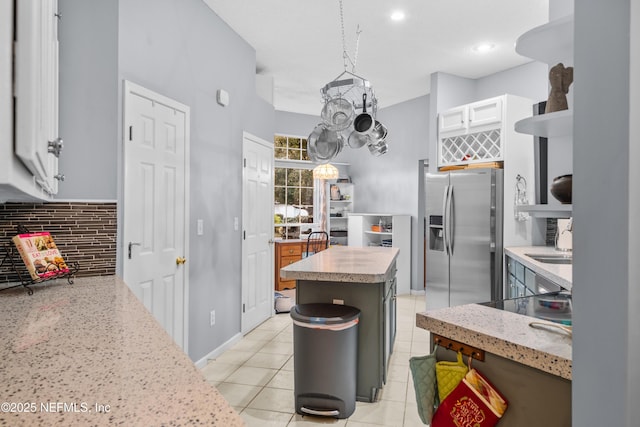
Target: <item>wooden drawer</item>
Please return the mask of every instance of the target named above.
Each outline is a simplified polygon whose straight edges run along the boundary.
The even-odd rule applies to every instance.
[[[285,267],[302,259],[301,256],[282,256],[280,264],[280,268]]]
[[[300,258],[302,254],[302,245],[299,243],[295,244],[289,244],[283,245],[280,249],[280,256],[283,257],[298,256],[300,260]]]

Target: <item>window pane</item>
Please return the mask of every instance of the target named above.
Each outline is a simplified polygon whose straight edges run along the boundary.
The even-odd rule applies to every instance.
[[[301,186],[304,187],[308,187],[313,188],[314,184],[313,181],[313,170],[301,170]]]
[[[287,169],[285,168],[275,168],[275,172],[274,185],[277,186],[285,186],[286,184],[286,175]]]
[[[283,136],[278,136],[277,134],[274,138],[274,145],[276,148],[281,147],[286,148],[287,146],[287,138]]]
[[[275,187],[274,190],[274,202],[276,205],[279,204],[286,204],[285,195],[285,188],[283,187]]]
[[[301,155],[301,151],[298,149],[291,149],[291,148],[287,150],[287,153],[288,159],[293,160],[300,160]]]
[[[285,148],[275,148],[274,151],[274,158],[277,159],[286,159],[287,151]]]
[[[289,145],[288,143],[289,148],[298,148],[298,150],[301,146],[301,139],[299,138],[290,138],[288,139]]]
[[[302,188],[301,191],[301,200],[303,205],[309,206],[313,206],[313,189],[311,188]]]
[[[302,172],[298,169],[288,169],[287,176],[287,185],[290,186],[299,186],[300,184],[300,172]]]

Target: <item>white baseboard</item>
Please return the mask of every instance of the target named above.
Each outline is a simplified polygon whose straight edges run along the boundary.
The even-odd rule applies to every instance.
[[[425,295],[425,290],[419,290],[411,289],[411,295]]]
[[[216,358],[235,344],[241,340],[243,336],[241,333],[238,333],[232,337],[220,346],[209,353],[204,357],[195,362],[195,366],[199,369],[204,368],[207,364],[209,360]]]

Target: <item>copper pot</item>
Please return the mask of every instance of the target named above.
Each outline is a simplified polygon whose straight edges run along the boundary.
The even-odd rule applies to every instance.
[[[567,174],[569,175],[564,175],[554,178],[552,183],[550,187],[550,191],[553,196],[559,201],[563,204],[572,204],[572,174]]]

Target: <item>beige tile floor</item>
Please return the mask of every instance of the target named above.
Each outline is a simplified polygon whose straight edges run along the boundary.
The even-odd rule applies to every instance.
[[[216,359],[210,361],[202,370],[208,381],[218,389],[241,416],[249,427],[330,425],[354,427],[375,426],[398,427],[423,426],[418,414],[413,384],[409,370],[409,357],[428,354],[428,332],[415,327],[415,312],[424,311],[424,296],[400,295],[397,299],[397,334],[393,353],[391,357],[387,383],[381,391],[378,401],[373,403],[356,402],[356,411],[346,420],[296,415],[294,406],[293,329],[289,313],[278,314],[266,321],[248,334],[239,342]]]

